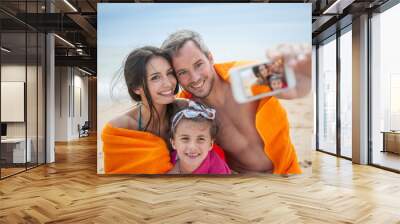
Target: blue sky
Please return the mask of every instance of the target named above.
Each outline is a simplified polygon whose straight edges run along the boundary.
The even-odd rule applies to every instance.
[[[281,4],[247,3],[214,4],[194,3],[189,4],[175,3],[171,4],[163,3],[99,3],[98,8],[98,31],[97,35],[98,61],[98,82],[109,83],[110,78],[121,66],[126,56],[134,49],[146,45],[159,46],[168,35],[180,29],[191,29],[200,33],[211,51],[216,62],[239,60],[264,60],[266,50],[281,43],[311,43],[311,4]],[[102,87],[100,83],[100,92]]]

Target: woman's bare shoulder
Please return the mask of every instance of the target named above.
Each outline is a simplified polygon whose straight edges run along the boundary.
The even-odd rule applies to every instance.
[[[137,130],[138,128],[138,119],[137,121],[138,107],[131,109],[128,111],[119,115],[108,122],[114,127],[119,128],[121,128],[133,130]]]

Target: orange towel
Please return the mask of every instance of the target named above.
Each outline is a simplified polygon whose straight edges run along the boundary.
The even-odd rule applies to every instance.
[[[270,92],[271,90],[268,86],[261,84],[254,84],[251,86],[251,90],[253,95],[254,96],[265,93]]]
[[[165,173],[171,169],[173,165],[170,161],[169,151],[165,142],[162,138],[147,132],[138,131],[112,127],[111,124],[107,123],[104,128],[102,134],[104,158],[104,166],[106,174],[161,174]]]
[[[286,112],[275,97],[268,97],[260,100],[256,114],[256,120],[255,122],[256,128],[264,143],[264,151],[273,164],[274,167],[273,174],[300,174],[302,172],[298,163],[297,156],[294,147],[291,142],[289,134],[289,125]],[[229,82],[229,71],[231,68],[251,63],[252,62],[227,62],[229,63],[215,64],[214,67],[218,75],[224,80]],[[179,97],[191,98],[191,94],[186,92],[182,92]]]

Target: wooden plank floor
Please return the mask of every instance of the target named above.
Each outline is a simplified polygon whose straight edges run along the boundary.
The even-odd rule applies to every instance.
[[[368,166],[352,165],[350,161],[340,159],[321,153],[314,153],[313,175],[309,178],[272,176],[198,177],[179,177],[97,176],[96,171],[96,139],[92,137],[67,144],[56,144],[56,163],[40,167],[0,181],[0,223],[173,223],[381,223],[400,223],[400,175]]]
[[[21,168],[17,167],[19,168],[3,168],[5,167],[1,168],[1,173],[2,177],[6,177],[19,172],[26,170],[25,167]]]

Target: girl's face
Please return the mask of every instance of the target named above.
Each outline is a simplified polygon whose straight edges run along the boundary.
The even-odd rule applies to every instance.
[[[174,91],[177,85],[177,81],[174,75],[173,69],[169,63],[166,59],[162,57],[157,56],[152,58],[148,61],[146,67],[147,72],[146,77],[147,86],[152,100],[154,104],[162,105],[172,103],[175,99]],[[143,87],[139,87],[134,91],[138,94],[145,100],[145,97]]]
[[[281,80],[272,80],[270,84],[272,89],[274,90],[279,89],[281,89],[283,86],[283,84]]]
[[[172,147],[176,150],[182,168],[184,162],[184,166],[189,168],[191,173],[198,168],[207,156],[209,151],[212,149],[213,140],[212,140],[210,132],[211,124],[208,122],[201,122],[182,119],[177,126],[175,130],[175,134],[171,140]]]

